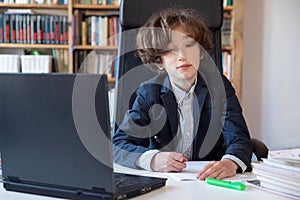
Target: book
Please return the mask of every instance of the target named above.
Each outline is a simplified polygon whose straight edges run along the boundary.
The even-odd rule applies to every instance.
[[[300,180],[300,173],[296,171],[290,170],[285,169],[268,165],[264,163],[253,163],[253,169],[254,173],[261,175],[267,174],[272,176],[275,177],[275,176],[284,179],[288,178],[292,180]]]
[[[298,200],[300,199],[296,196],[292,195],[282,192],[280,192],[276,190],[261,186],[261,185],[260,181],[256,179],[257,180],[250,180],[246,181],[246,185],[253,188],[264,191],[265,192],[271,193],[279,196],[285,198],[283,199]]]
[[[268,158],[273,159],[287,161],[300,164],[300,148],[294,148],[292,149],[279,150],[269,151],[268,154]]]
[[[75,24],[74,29],[75,29],[74,32],[74,41],[73,41],[75,45],[79,45],[80,43],[80,34],[81,28],[80,24],[81,22],[79,18],[80,18],[80,14],[78,9],[75,9],[74,12],[74,26]]]
[[[86,21],[82,21],[81,24],[81,43],[82,45],[86,45],[87,43],[87,25]]]
[[[253,163],[253,172],[257,177],[260,182],[260,186],[280,193],[294,196],[296,198],[300,198],[300,148],[294,148],[296,149],[291,149],[271,151],[268,152],[268,158],[266,159],[264,158],[262,162],[258,163]]]
[[[4,13],[7,14],[34,14],[37,12],[33,12],[35,11],[31,9],[6,9],[8,10]]]
[[[274,159],[268,159],[262,158],[263,162],[268,165],[284,169],[296,171],[300,172],[300,164],[295,163],[287,161],[278,160]]]
[[[0,43],[3,43],[4,41],[4,37],[3,32],[4,34],[4,28],[3,17],[4,17],[2,13],[0,13]]]
[[[293,188],[295,187],[299,189],[297,190],[300,190],[299,186],[300,184],[300,180],[291,180],[287,178],[281,178],[274,176],[265,174],[263,175],[256,174],[256,178],[260,180],[260,181],[271,182],[275,182],[279,184],[283,184],[287,187],[289,187]]]
[[[293,195],[300,198],[300,191],[299,187],[291,187],[290,185],[281,183],[281,182],[270,181],[269,179],[264,179],[266,180],[260,180],[260,182],[261,186],[267,188],[278,191],[284,193],[288,194]]]

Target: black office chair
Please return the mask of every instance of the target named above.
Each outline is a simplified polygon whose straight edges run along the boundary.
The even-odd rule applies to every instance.
[[[152,14],[152,13],[162,9],[174,6],[178,6],[192,8],[198,10],[201,14],[204,21],[212,33],[214,47],[210,54],[221,74],[222,72],[222,64],[221,33],[221,29],[223,21],[223,0],[151,0],[122,0],[120,6],[120,16],[121,30],[118,53],[118,59],[116,62],[118,67],[117,71],[116,94],[116,106],[115,115],[116,125],[115,130],[121,122],[124,116],[124,114],[132,104],[135,97],[135,91],[138,87],[140,83],[153,77],[155,73],[147,69],[147,67],[143,67],[142,61],[140,59],[136,54],[136,37],[137,31],[136,29],[143,25]],[[254,138],[252,142],[255,154],[258,160],[267,156],[268,149],[266,147],[262,142]]]
[[[116,87],[117,89],[116,96],[117,94],[116,119],[117,124],[121,123],[125,112],[130,106],[135,97],[135,91],[138,87],[140,83],[153,77],[156,73],[142,66],[142,62],[136,54],[136,41],[137,28],[144,24],[148,18],[152,15],[152,13],[162,9],[174,6],[188,7],[199,10],[205,23],[207,24],[213,35],[214,48],[211,52],[211,56],[221,72],[222,71],[221,44],[221,28],[223,20],[223,7],[222,0],[153,0],[122,0],[120,6],[120,16],[121,30],[118,53],[118,59],[116,62],[118,65]]]
[[[269,149],[267,147],[262,141],[256,138],[251,138],[251,142],[253,149],[253,153],[256,157],[258,161],[262,161],[262,158],[267,158]]]

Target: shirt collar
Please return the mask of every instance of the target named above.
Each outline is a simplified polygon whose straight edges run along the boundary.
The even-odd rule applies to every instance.
[[[193,92],[194,92],[196,84],[197,84],[197,77],[195,81],[195,82],[188,92],[185,92],[185,91],[181,89],[177,86],[171,81],[171,85],[176,99],[178,104],[182,102],[185,97],[189,97],[189,98],[191,97]]]

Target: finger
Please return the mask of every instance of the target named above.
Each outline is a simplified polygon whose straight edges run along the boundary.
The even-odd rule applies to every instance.
[[[207,177],[211,177],[213,178],[215,177],[222,171],[221,168],[219,168],[217,164],[215,164],[204,172],[200,174],[199,174],[198,178],[201,180],[205,180]]]
[[[160,168],[156,169],[156,171],[170,172],[171,171],[177,172],[182,171],[182,169],[186,167],[186,164],[181,162],[176,161],[172,159],[172,161],[170,161],[164,165]]]
[[[172,155],[174,160],[181,162],[186,162],[188,160],[183,154],[177,153],[175,153]]]
[[[181,162],[175,161],[174,161],[172,165],[174,167],[179,169],[180,171],[186,167],[186,164]]]
[[[173,166],[167,166],[169,167],[165,168],[165,172],[179,172],[182,170],[178,168]]]
[[[213,166],[215,165],[215,161],[213,161],[211,162],[205,166],[202,170],[199,171],[198,176],[199,177],[200,176]]]
[[[222,172],[217,176],[216,175],[216,179],[219,179],[220,180],[231,176],[225,171],[224,171]]]
[[[205,179],[209,177],[212,178],[216,178],[217,177],[223,172],[222,169],[219,168],[214,171],[210,173],[206,174],[205,173],[205,177],[200,177],[204,179]]]

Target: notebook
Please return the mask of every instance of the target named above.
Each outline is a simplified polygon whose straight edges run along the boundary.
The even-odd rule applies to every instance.
[[[86,200],[99,199],[124,199],[134,197],[156,189],[165,185],[167,179],[123,174],[117,174],[113,172],[112,151],[109,121],[108,90],[107,76],[103,75],[73,74],[0,74],[0,146],[3,176],[3,185],[7,190],[73,199],[82,199]]]

